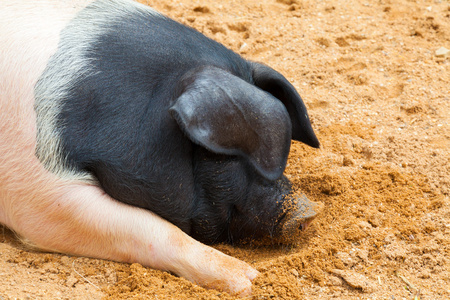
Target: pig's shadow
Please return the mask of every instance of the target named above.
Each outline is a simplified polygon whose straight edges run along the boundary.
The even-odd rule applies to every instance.
[[[218,244],[212,245],[212,247],[226,254],[247,262],[252,264],[303,251],[309,247],[309,242],[311,238],[317,235],[317,231],[315,226],[310,226],[306,232],[299,235],[298,238],[291,243],[285,243],[273,241],[265,241],[251,240],[244,243],[238,243],[233,245],[227,244]],[[7,245],[20,251],[24,251],[37,254],[44,253],[50,253],[47,251],[43,251],[33,247],[23,242],[15,232],[0,224],[0,243]],[[57,255],[59,253],[51,253]]]
[[[308,249],[310,240],[313,237],[318,235],[317,229],[316,229],[314,224],[308,228],[306,232],[301,233],[289,242],[283,242],[271,240],[266,240],[262,241],[256,240],[250,240],[243,243],[237,243],[232,245],[228,244],[214,244],[212,247],[226,254],[237,258],[252,264],[299,252],[301,252]]]
[[[25,250],[28,249],[21,241],[18,235],[16,234],[6,226],[0,224],[0,243],[7,244],[14,248],[21,250]]]

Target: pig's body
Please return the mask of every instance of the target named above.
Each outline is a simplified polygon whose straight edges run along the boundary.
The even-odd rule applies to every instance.
[[[248,294],[257,272],[248,265],[200,243],[188,236],[207,242],[236,240],[291,232],[316,214],[299,206],[287,214],[285,202],[291,186],[282,175],[286,162],[291,137],[317,147],[318,142],[311,128],[303,103],[298,95],[283,77],[268,67],[246,61],[224,47],[144,6],[127,1],[11,1],[0,1],[0,221],[39,248],[73,254],[131,262],[171,271],[203,286],[223,289],[233,293]]]

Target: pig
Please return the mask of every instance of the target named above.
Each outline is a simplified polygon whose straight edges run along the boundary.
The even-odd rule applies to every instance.
[[[251,282],[259,272],[246,263],[222,253],[206,244],[243,242],[249,240],[289,236],[307,226],[316,215],[319,206],[305,197],[294,196],[294,189],[284,174],[292,138],[318,149],[319,144],[301,97],[285,77],[266,65],[246,60],[222,45],[142,4],[128,0],[90,0],[68,1],[3,0],[0,6],[0,222],[14,231],[28,244],[44,250],[125,262],[136,262],[149,267],[172,272],[202,286],[243,296],[251,294]]]

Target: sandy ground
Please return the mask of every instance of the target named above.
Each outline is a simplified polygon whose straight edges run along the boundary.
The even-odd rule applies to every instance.
[[[297,88],[305,101],[322,145],[319,151],[294,142],[286,172],[299,190],[313,200],[322,202],[325,206],[323,213],[295,245],[285,245],[233,247],[226,245],[214,246],[224,252],[244,260],[258,269],[262,273],[254,282],[254,299],[450,299],[450,54],[442,55],[436,51],[442,47],[450,49],[450,2],[445,0],[366,0],[230,0],[144,1],[166,14],[197,29],[248,58],[266,63],[284,74]],[[0,228],[0,299],[188,299],[233,299],[229,295],[212,290],[205,290],[181,278],[137,265],[29,251],[23,248],[10,231]]]

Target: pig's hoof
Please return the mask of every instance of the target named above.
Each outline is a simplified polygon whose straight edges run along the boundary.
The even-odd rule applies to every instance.
[[[245,262],[225,254],[213,248],[202,245],[206,251],[192,251],[196,254],[194,260],[185,261],[185,263],[189,262],[190,268],[183,268],[185,272],[180,272],[180,275],[207,289],[214,289],[226,292],[232,295],[243,297],[251,295],[252,289],[252,281],[258,276],[259,272]]]
[[[251,296],[252,292],[252,281],[258,276],[259,272],[244,262],[234,258],[230,257],[230,260],[224,265],[219,267],[223,269],[219,273],[223,278],[219,278],[210,282],[203,284],[199,283],[206,288],[216,289],[220,291],[224,291],[232,295],[243,297]]]

